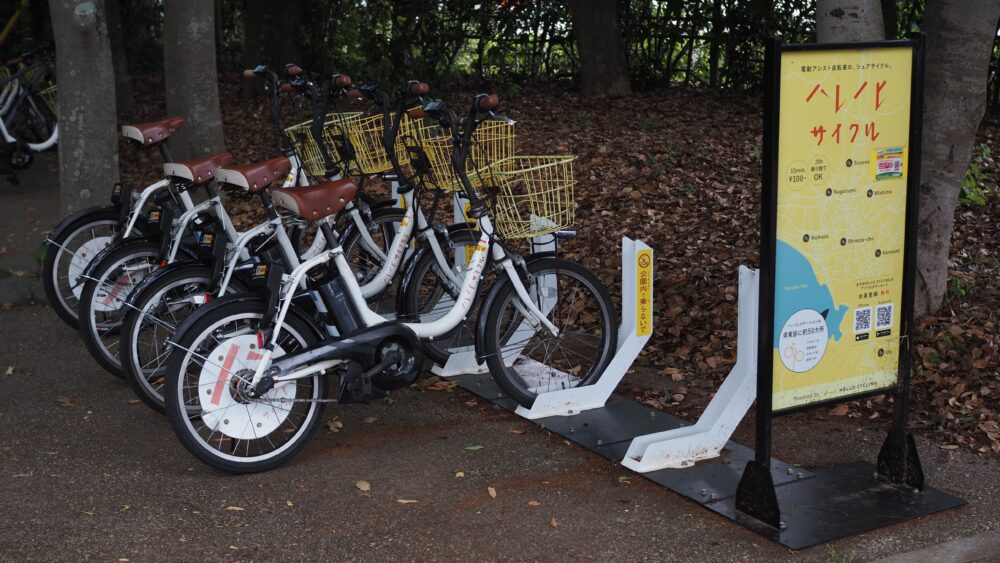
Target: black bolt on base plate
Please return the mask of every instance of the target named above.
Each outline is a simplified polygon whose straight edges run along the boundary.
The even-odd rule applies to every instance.
[[[660,470],[640,475],[787,547],[800,549],[966,504],[965,500],[929,487],[918,493],[878,481],[875,477],[875,466],[865,462],[856,462],[811,472],[772,458],[771,473],[781,511],[782,530],[773,529],[735,510],[736,490],[747,462],[755,457],[753,450],[730,440],[718,458],[701,461],[689,468]],[[621,461],[634,437],[691,425],[691,423],[616,394],[610,397],[605,407],[582,412],[576,415],[549,417],[533,421],[544,428],[562,436],[610,460]],[[503,395],[489,374],[468,374],[452,378],[462,388],[508,411],[514,412],[518,404]]]

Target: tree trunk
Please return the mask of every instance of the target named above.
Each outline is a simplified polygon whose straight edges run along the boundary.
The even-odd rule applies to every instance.
[[[220,152],[224,147],[224,141],[217,81],[214,31],[214,3],[201,0],[170,0],[165,3],[163,34],[165,84],[166,90],[167,114],[182,116],[186,121],[185,126],[171,138],[171,149],[177,159],[188,159]]]
[[[118,177],[118,152],[116,108],[112,57],[102,0],[50,0],[49,4],[56,49],[60,139],[59,151],[60,205],[64,214],[88,207],[105,203]]]
[[[817,41],[821,43],[838,42],[851,42],[881,40],[885,38],[881,4],[880,0],[817,0],[816,17]]]
[[[609,96],[622,96],[631,94],[630,75],[621,34],[619,28],[615,2],[607,0],[595,2],[584,0],[570,0],[570,7],[573,23],[573,35],[578,47],[580,62],[580,84],[582,93],[586,96],[596,97]]]
[[[885,38],[890,40],[898,38],[898,28],[897,24],[898,14],[897,0],[881,0],[882,15],[883,17]]]
[[[923,19],[927,37],[923,145],[920,199],[920,221],[917,263],[916,312],[918,316],[936,311],[941,305],[947,289],[950,242],[954,228],[954,216],[962,183],[969,165],[976,134],[986,108],[986,82],[1000,10],[1000,0],[940,0],[928,3]]]
[[[273,0],[247,0],[244,21],[243,65],[248,69],[264,63],[282,76],[284,65],[291,63],[300,64],[300,52],[298,48],[296,38],[301,26],[300,0],[277,1]],[[261,81],[256,78],[247,78],[243,80],[242,97],[248,98],[262,91]]]
[[[712,9],[712,29],[710,37],[709,62],[709,84],[712,89],[719,87],[719,65],[720,45],[722,34],[722,19],[721,8],[722,0],[713,0]]]
[[[103,0],[106,8],[108,33],[112,51],[112,56],[115,79],[115,89],[118,112],[131,112],[134,108],[134,98],[129,78],[126,53],[124,43],[124,30],[122,29],[119,4],[121,0]]]

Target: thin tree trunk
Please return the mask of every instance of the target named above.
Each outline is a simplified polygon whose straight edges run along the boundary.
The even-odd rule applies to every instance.
[[[163,32],[166,97],[168,114],[182,116],[187,123],[171,140],[171,148],[175,157],[182,159],[199,157],[219,152],[224,149],[224,141],[217,82],[215,47],[214,3],[201,0],[170,0],[165,3]]]
[[[916,314],[923,315],[936,311],[941,305],[947,289],[949,249],[954,228],[954,216],[962,183],[969,165],[976,134],[986,108],[986,80],[1000,13],[1000,0],[938,0],[928,3],[924,16],[924,28],[927,34],[925,98],[920,204],[920,222],[917,263]]]
[[[719,65],[720,43],[722,31],[722,21],[721,8],[722,0],[713,0],[712,9],[712,29],[710,38],[709,61],[709,84],[711,88],[717,88],[719,85]]]
[[[111,46],[115,78],[115,88],[118,111],[123,112],[131,112],[134,108],[134,98],[129,78],[126,52],[124,44],[124,31],[122,27],[120,15],[120,0],[103,0],[106,8],[108,33]]]
[[[610,1],[590,2],[583,0],[570,0],[570,6],[573,22],[573,32],[580,54],[580,86],[584,95],[593,97],[630,95],[631,91],[630,77],[621,34],[619,29],[615,3]]]
[[[886,39],[896,39],[898,34],[897,17],[898,9],[897,4],[897,0],[881,0],[881,6],[884,25],[884,33]]]
[[[50,0],[49,5],[56,47],[60,137],[59,142],[60,207],[64,214],[105,202],[118,178],[117,121],[112,57],[102,0]]]
[[[281,75],[284,65],[291,63],[301,63],[296,35],[299,31],[302,13],[299,0],[278,1],[274,0],[247,0],[244,21],[244,39],[242,57],[245,68],[252,68],[263,63]],[[260,80],[253,78],[246,78],[243,82],[241,93],[242,98],[249,98],[263,91]]]
[[[880,0],[817,0],[816,19],[817,41],[821,43],[835,42],[851,42],[881,40],[885,38],[885,31]]]

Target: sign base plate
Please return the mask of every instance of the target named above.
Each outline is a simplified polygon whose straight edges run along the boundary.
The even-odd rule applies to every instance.
[[[700,461],[688,468],[659,470],[639,475],[673,491],[776,542],[793,549],[800,549],[966,504],[965,500],[929,487],[918,494],[875,480],[875,466],[863,461],[811,472],[771,458],[771,474],[785,526],[783,530],[775,530],[735,510],[736,491],[746,463],[754,457],[753,450],[729,440],[719,457]],[[615,394],[607,402],[605,407],[586,411],[572,416],[555,416],[534,420],[537,424],[578,444],[607,459],[621,461],[634,437],[657,431],[690,426],[689,422]],[[489,374],[468,374],[454,377],[461,387],[505,410],[514,412],[518,404],[503,395]]]

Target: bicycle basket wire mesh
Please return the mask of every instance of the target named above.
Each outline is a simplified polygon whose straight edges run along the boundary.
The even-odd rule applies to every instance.
[[[374,115],[354,118],[346,122],[347,135],[354,151],[355,161],[361,173],[366,174],[375,174],[392,171],[392,165],[382,142],[384,130],[384,116],[379,113]],[[401,166],[408,164],[409,159],[403,139],[414,137],[415,133],[413,120],[404,114],[401,121],[395,142],[395,153]]]
[[[285,128],[285,132],[300,161],[303,168],[308,175],[317,176],[323,176],[326,172],[319,146],[315,141],[310,131],[312,120],[293,125]],[[326,131],[328,127],[332,127],[337,124],[361,116],[360,112],[329,113],[324,122],[324,137],[326,141]],[[332,150],[332,146],[327,140],[326,145],[330,157],[336,161],[336,152]]]
[[[573,162],[576,156],[514,156],[496,162],[473,173],[482,179],[484,199],[493,210],[493,219],[497,232],[507,239],[518,239],[538,237],[571,227],[575,224],[575,206]]]
[[[459,191],[462,187],[452,163],[453,144],[452,135],[444,131],[428,119],[417,125],[417,138],[419,142],[419,151],[410,146],[411,153],[426,155],[425,170],[418,170],[432,186],[442,190]],[[473,187],[482,186],[482,177],[473,173],[478,169],[514,156],[515,138],[514,124],[503,121],[489,120],[479,124],[474,132],[470,155],[466,162],[466,172]],[[416,162],[411,162],[415,168],[419,168]]]
[[[57,85],[52,85],[40,91],[38,94],[49,108],[54,115],[58,116],[58,106]]]

